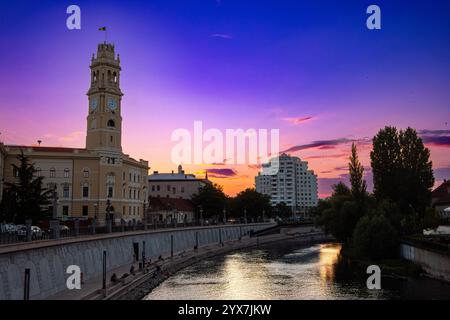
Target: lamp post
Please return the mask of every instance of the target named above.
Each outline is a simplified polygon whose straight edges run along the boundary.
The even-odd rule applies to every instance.
[[[227,222],[226,212],[226,208],[224,206],[223,211],[223,223],[226,224]]]
[[[112,232],[112,220],[110,214],[111,207],[111,203],[110,199],[107,199],[106,206],[106,216],[105,223],[106,221],[107,231],[108,233]]]
[[[143,208],[143,218],[144,230],[148,229],[147,228],[147,219],[148,221],[147,216],[146,207],[147,205],[146,200],[144,197]]]
[[[244,208],[244,223],[247,224],[247,210],[248,209]]]
[[[53,190],[53,198],[52,202],[53,208],[51,226],[52,233],[53,239],[59,239],[60,235],[60,230],[59,221],[57,215],[58,198],[58,194],[56,190],[56,185]]]
[[[203,226],[203,209],[200,205],[200,211],[199,209],[200,213],[200,225]]]

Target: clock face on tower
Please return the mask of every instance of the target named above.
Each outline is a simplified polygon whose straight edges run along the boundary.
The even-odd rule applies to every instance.
[[[109,98],[108,101],[107,105],[109,109],[114,110],[117,108],[117,103],[115,99],[113,98]]]
[[[98,104],[97,99],[93,98],[94,99],[91,99],[90,105],[92,110],[95,110],[97,108]]]

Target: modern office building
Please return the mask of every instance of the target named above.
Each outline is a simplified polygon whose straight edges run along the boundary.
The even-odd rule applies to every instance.
[[[276,158],[272,158],[267,164],[262,165],[262,170],[255,178],[256,191],[266,195],[270,196],[272,205],[284,202],[287,206],[291,207],[294,212],[299,213],[307,213],[309,209],[316,206],[318,201],[317,177],[312,170],[308,170],[308,162],[302,161],[297,157],[292,157],[286,154],[283,154]],[[277,173],[270,172],[269,168],[275,168],[278,164],[278,169]]]

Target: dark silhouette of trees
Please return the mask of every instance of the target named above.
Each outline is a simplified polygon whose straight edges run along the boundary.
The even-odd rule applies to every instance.
[[[27,219],[31,219],[35,221],[48,218],[48,211],[43,207],[50,204],[50,197],[53,191],[42,187],[42,183],[43,177],[35,177],[36,170],[28,157],[21,152],[17,157],[19,164],[12,164],[16,179],[14,182],[6,182],[1,206],[2,208],[3,218],[7,219],[16,223],[23,222]]]

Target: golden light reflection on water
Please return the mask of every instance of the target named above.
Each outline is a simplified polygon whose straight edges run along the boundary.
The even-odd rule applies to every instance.
[[[266,299],[270,298],[270,285],[268,282],[268,270],[266,269],[264,264],[265,260],[259,259],[253,259],[255,263],[249,264],[247,259],[242,254],[236,254],[229,257],[225,260],[221,272],[225,280],[226,285],[221,295],[223,299]]]
[[[339,253],[341,249],[341,244],[320,244],[319,259],[319,272],[321,279],[327,283],[334,279],[335,274],[335,270],[334,266],[338,259]]]
[[[221,260],[206,261],[201,264],[188,268],[166,281],[149,295],[147,299],[238,299],[246,300],[257,299],[325,299],[334,298],[337,294],[333,284],[335,274],[334,265],[338,260],[341,244],[321,244],[309,247],[305,247],[283,253],[278,253],[273,256],[268,256],[268,252],[264,250],[255,250],[248,252],[238,252],[227,255]]]

